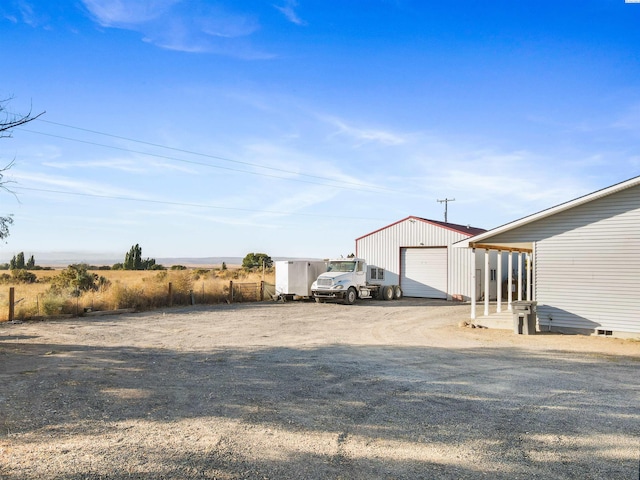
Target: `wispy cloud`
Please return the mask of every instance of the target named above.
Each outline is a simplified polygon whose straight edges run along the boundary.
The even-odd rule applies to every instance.
[[[29,188],[46,188],[64,191],[64,192],[71,193],[94,195],[115,196],[141,199],[146,197],[140,194],[140,190],[129,190],[111,186],[103,182],[84,179],[76,179],[64,176],[39,173],[28,173],[18,172],[13,176],[18,182],[20,187]]]
[[[176,172],[181,172],[191,174],[197,174],[196,170],[187,167],[183,165],[153,160],[148,160],[141,157],[139,158],[115,158],[85,161],[45,161],[41,165],[51,168],[59,169],[63,170],[72,169],[76,170],[81,169],[106,169],[126,172],[136,174],[148,174],[149,172],[160,171],[165,173],[169,171]]]
[[[25,0],[16,0],[4,5],[0,6],[0,14],[7,20],[15,24],[22,22],[32,27],[38,27],[45,23],[45,16],[38,14],[31,3]]]
[[[344,171],[343,165],[319,153],[312,153],[307,149],[298,149],[266,141],[245,145],[245,157],[269,166],[270,170],[258,170],[260,174],[282,178],[298,180],[299,184],[320,185],[324,188],[324,196],[328,197],[346,189],[353,191],[371,191],[382,187],[366,181],[366,172],[359,171],[359,176],[350,175]]]
[[[186,2],[182,0],[149,0],[132,3],[124,0],[81,0],[90,17],[102,27],[127,29],[141,33],[144,41],[164,49],[194,53],[210,53],[246,59],[267,59],[275,56],[255,47],[248,41],[248,37],[260,29],[260,25],[254,15],[250,14],[233,12],[226,8],[201,0]]]
[[[181,0],[146,0],[135,2],[120,0],[81,0],[94,19],[101,25],[107,27],[114,27],[133,26],[143,24],[160,17],[164,14],[174,5],[180,3]]]
[[[356,142],[356,146],[360,146],[369,143],[376,143],[388,146],[395,146],[403,144],[407,141],[407,136],[395,133],[390,131],[372,128],[362,127],[355,127],[340,119],[333,117],[324,117],[324,120],[338,129],[333,135],[344,135],[353,138]]]
[[[273,5],[276,9],[282,13],[289,21],[297,25],[302,26],[306,25],[307,23],[299,17],[294,8],[298,6],[298,2],[294,0],[287,0],[284,5]]]

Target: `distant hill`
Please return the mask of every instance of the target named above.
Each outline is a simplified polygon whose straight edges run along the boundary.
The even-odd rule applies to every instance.
[[[72,264],[83,263],[99,266],[111,266],[117,263],[122,263],[125,255],[108,252],[104,253],[90,252],[25,252],[25,256],[34,255],[35,260],[37,265],[41,266],[58,267],[65,267]],[[189,267],[193,267],[212,268],[221,266],[223,262],[229,267],[234,267],[241,266],[244,257],[221,257],[155,257],[156,263],[169,267],[173,265],[183,265]],[[296,258],[278,257],[272,257],[274,261],[285,260],[300,260]],[[8,262],[13,255],[13,252],[6,261]]]
[[[243,257],[177,257],[173,258],[169,257],[170,258],[156,258],[156,263],[163,265],[168,267],[172,265],[183,265],[189,267],[219,267],[224,262],[228,267],[237,266],[241,266],[242,264]]]

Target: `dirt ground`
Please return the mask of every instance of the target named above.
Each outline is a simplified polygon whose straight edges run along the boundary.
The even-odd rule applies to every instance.
[[[294,302],[229,305],[168,310],[164,312],[0,325],[0,479],[61,479],[198,478],[221,479],[531,479],[640,479],[640,341],[552,334],[521,336],[505,330],[460,328],[459,322],[468,319],[469,307],[443,302],[406,299],[397,302],[363,301],[351,306]]]

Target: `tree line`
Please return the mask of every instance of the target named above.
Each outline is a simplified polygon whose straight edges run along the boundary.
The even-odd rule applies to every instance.
[[[166,270],[166,267],[157,263],[154,258],[142,258],[142,249],[139,244],[131,246],[129,251],[125,253],[124,261],[110,266],[86,266],[90,270]],[[24,252],[20,252],[12,257],[9,263],[0,264],[0,270],[52,270],[52,267],[42,267],[36,264],[33,254],[26,261]],[[249,253],[243,258],[242,267],[246,270],[253,270],[263,268],[271,268],[273,265],[273,261],[270,256],[264,253]],[[226,271],[227,265],[223,261],[221,269]],[[171,269],[178,269],[182,266],[175,266]]]
[[[112,266],[112,270],[166,270],[164,266],[157,264],[155,259],[151,258],[142,259],[142,249],[138,243],[137,245],[132,246],[129,251],[125,253],[125,258],[123,263],[117,263]]]
[[[0,270],[50,270],[50,267],[42,267],[36,264],[35,259],[33,254],[25,261],[25,256],[24,252],[20,252],[12,257],[9,263],[0,264]]]

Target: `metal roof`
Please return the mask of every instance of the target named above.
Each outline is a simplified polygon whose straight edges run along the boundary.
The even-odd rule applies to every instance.
[[[470,237],[486,232],[487,230],[467,225],[462,225],[427,219],[415,216],[409,216],[386,226],[369,233],[357,238],[356,241],[374,234],[398,224],[408,220],[413,220],[431,224],[440,227],[451,230]]]

